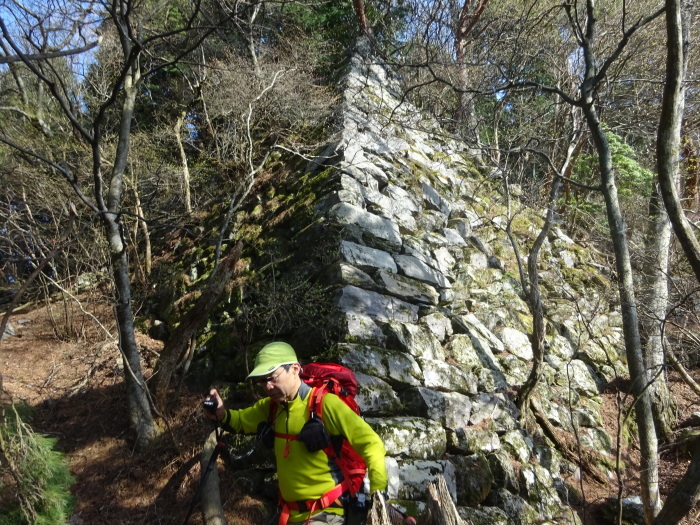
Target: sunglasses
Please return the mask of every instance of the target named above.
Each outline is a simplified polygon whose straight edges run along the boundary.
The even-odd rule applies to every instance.
[[[286,367],[282,366],[280,372],[275,375],[275,374],[252,380],[254,383],[263,386],[269,383],[275,383],[279,378],[287,369]]]

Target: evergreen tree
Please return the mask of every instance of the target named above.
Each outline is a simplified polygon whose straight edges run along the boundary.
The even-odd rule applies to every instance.
[[[0,507],[0,525],[55,525],[68,522],[74,503],[69,489],[74,480],[62,453],[54,449],[56,439],[43,436],[35,432],[26,422],[26,409],[10,404],[0,408],[0,463],[9,475],[0,477],[0,501],[4,503]]]

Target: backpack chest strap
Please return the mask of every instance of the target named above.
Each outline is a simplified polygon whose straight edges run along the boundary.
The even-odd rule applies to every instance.
[[[309,516],[307,523],[310,519],[313,512],[322,510],[332,506],[343,507],[340,498],[347,489],[347,484],[343,482],[324,494],[319,499],[288,502],[280,498],[282,509],[279,520],[278,525],[286,525],[292,510],[299,512],[309,512]]]
[[[275,432],[274,434],[275,438],[285,439],[286,440],[285,444],[284,457],[288,457],[289,453],[289,447],[290,441],[297,440],[298,438],[298,434],[287,434]]]

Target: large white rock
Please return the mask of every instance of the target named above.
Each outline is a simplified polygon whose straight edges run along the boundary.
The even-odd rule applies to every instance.
[[[385,350],[367,345],[347,344],[338,344],[338,349],[342,354],[339,362],[355,371],[381,378],[391,384],[417,386],[421,385],[422,372],[418,364],[412,356],[398,352],[389,352]]]
[[[401,403],[397,395],[388,383],[379,378],[367,375],[360,372],[355,372],[356,377],[358,384],[358,391],[356,399],[364,415],[368,416],[375,415],[380,415],[384,416],[397,414],[401,408]]]
[[[373,319],[380,321],[387,322],[394,319],[409,322],[417,322],[418,318],[418,306],[412,304],[394,297],[386,296],[376,292],[359,288],[351,285],[347,285],[341,289],[338,299],[337,305],[342,311],[346,313],[366,315]]]
[[[386,270],[393,273],[397,273],[397,267],[391,255],[385,251],[365,246],[360,245],[350,241],[343,240],[340,244],[340,254],[346,262],[365,271],[377,269]]]
[[[397,264],[400,273],[405,275],[441,288],[451,288],[451,284],[442,273],[427,265],[414,256],[404,255],[395,255],[394,258]]]
[[[420,318],[419,323],[427,327],[430,331],[441,343],[445,342],[447,338],[453,336],[453,331],[452,324],[449,318],[440,312],[435,312]]]
[[[472,373],[467,371],[456,365],[451,364],[441,360],[425,359],[418,359],[419,363],[423,371],[424,383],[426,387],[438,390],[459,392],[465,394],[476,394],[478,390],[476,377]]]
[[[516,329],[505,326],[501,328],[497,331],[497,334],[503,343],[505,350],[509,352],[524,361],[528,362],[532,360],[533,354],[532,345],[527,335]]]
[[[470,418],[470,425],[482,425],[487,428],[500,432],[516,428],[516,422],[519,416],[517,409],[513,403],[502,394],[484,393],[480,393],[472,398],[472,408]]]
[[[360,341],[367,344],[376,345],[383,345],[386,339],[386,336],[372,318],[366,315],[350,313],[346,315],[347,329],[347,337],[349,341],[357,342]]]
[[[438,339],[428,330],[423,326],[415,324],[394,321],[388,323],[385,329],[387,336],[387,347],[390,349],[396,349],[409,354],[416,358],[430,359],[435,360],[445,360],[445,353]]]
[[[386,271],[380,271],[377,276],[377,284],[383,286],[385,293],[406,301],[410,300],[414,302],[433,305],[437,305],[439,301],[440,296],[434,287],[426,283],[411,278]]]
[[[401,398],[407,408],[414,414],[439,422],[447,429],[454,430],[468,426],[471,407],[471,402],[468,396],[453,392],[443,392],[421,387],[407,389],[401,393]]]
[[[405,458],[422,459],[430,460],[442,458],[446,450],[446,433],[444,428],[437,422],[428,419],[416,417],[394,417],[392,418],[367,418],[367,421],[382,439],[388,455]]]
[[[395,223],[388,219],[371,213],[367,211],[347,203],[340,203],[332,207],[329,214],[333,217],[341,224],[345,224],[357,226],[364,232],[385,242],[385,244],[398,250],[401,246],[402,242],[398,227]]]

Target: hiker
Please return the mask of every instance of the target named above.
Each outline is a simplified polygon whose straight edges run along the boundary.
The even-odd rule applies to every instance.
[[[260,385],[267,397],[248,408],[237,410],[227,410],[216,389],[211,390],[209,399],[216,400],[216,412],[205,412],[208,418],[218,420],[224,429],[234,432],[257,433],[263,442],[274,449],[282,508],[279,524],[296,523],[340,525],[344,523],[344,505],[348,498],[348,480],[343,484],[342,468],[323,448],[328,445],[328,436],[343,436],[366,463],[371,492],[386,491],[388,479],[385,463],[385,448],[380,438],[366,422],[337,396],[331,393],[323,394],[321,419],[309,417],[309,398],[313,389],[300,378],[302,368],[292,347],[285,342],[273,342],[263,347],[256,357],[253,370],[246,378]]]

